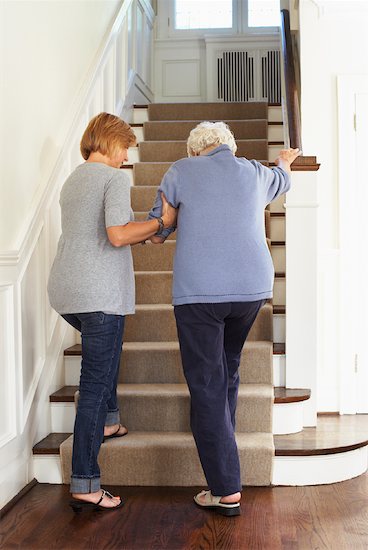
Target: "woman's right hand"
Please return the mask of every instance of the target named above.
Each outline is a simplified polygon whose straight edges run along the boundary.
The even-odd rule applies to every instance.
[[[275,161],[276,166],[277,165],[281,163],[279,162],[282,161],[289,163],[291,165],[296,158],[302,154],[302,153],[298,148],[292,149],[294,148],[290,148],[288,149],[284,149],[280,151],[278,157]]]
[[[161,192],[162,206],[162,212],[161,217],[164,223],[164,227],[166,228],[171,227],[175,227],[176,226],[177,214],[177,209],[174,208],[167,200],[164,194],[164,193]]]

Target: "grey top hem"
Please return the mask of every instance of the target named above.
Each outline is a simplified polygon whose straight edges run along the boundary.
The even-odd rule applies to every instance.
[[[216,303],[239,302],[252,302],[260,300],[272,298],[272,291],[262,292],[264,293],[250,294],[236,294],[214,295],[198,295],[177,297],[173,297],[173,305],[180,305],[196,303]]]

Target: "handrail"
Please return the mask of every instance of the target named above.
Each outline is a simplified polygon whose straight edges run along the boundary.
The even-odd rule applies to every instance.
[[[292,42],[290,28],[290,21],[289,10],[283,9],[281,12],[281,26],[282,50],[284,65],[286,103],[287,111],[290,147],[295,148],[299,148],[302,152],[300,113],[298,93],[296,83],[295,70],[292,46]]]

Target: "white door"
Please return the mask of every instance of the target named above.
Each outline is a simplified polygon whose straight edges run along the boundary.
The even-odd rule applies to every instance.
[[[368,210],[368,178],[365,164],[368,152],[368,75],[347,75],[338,77],[339,168],[340,287],[340,307],[339,324],[340,328],[339,357],[340,414],[368,413]]]
[[[360,245],[358,252],[357,267],[359,275],[358,288],[361,289],[360,303],[357,304],[357,351],[356,372],[357,392],[356,390],[357,412],[362,413],[368,413],[368,210],[368,177],[366,163],[366,159],[368,151],[368,90],[367,93],[359,93],[355,94],[355,105],[356,153],[355,157],[358,199],[359,209],[357,213],[359,217],[359,232],[361,236]]]

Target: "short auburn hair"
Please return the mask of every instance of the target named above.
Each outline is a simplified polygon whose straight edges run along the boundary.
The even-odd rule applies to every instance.
[[[82,156],[86,161],[92,152],[98,151],[102,154],[111,156],[117,147],[127,148],[136,143],[136,137],[130,126],[119,117],[105,112],[102,112],[94,117],[89,123],[81,139],[80,148]]]

